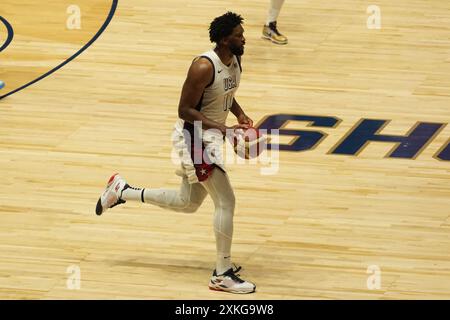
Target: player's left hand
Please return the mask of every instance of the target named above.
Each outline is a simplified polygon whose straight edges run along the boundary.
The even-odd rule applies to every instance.
[[[237,119],[239,124],[248,126],[246,128],[253,127],[253,120],[248,117],[247,115],[243,114],[241,114]]]

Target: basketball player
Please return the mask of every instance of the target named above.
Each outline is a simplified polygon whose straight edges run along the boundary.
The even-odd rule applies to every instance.
[[[266,23],[263,28],[262,35],[263,38],[272,41],[273,43],[283,45],[288,43],[288,39],[277,30],[277,20],[282,6],[285,0],[271,0],[271,4],[269,10],[267,18]]]
[[[233,218],[235,206],[235,195],[222,161],[211,152],[210,156],[204,156],[206,149],[219,150],[218,145],[223,145],[224,137],[230,129],[247,128],[253,125],[253,121],[246,115],[234,97],[240,81],[241,70],[241,57],[244,52],[245,39],[243,35],[243,18],[235,13],[229,12],[214,19],[210,25],[209,32],[211,42],[216,44],[215,48],[200,55],[192,62],[182,89],[178,110],[179,119],[175,126],[175,137],[174,146],[181,156],[181,169],[176,173],[182,177],[181,189],[175,190],[131,187],[123,178],[116,174],[109,179],[107,186],[97,203],[96,212],[99,216],[106,210],[127,201],[140,201],[178,212],[193,213],[199,208],[208,193],[211,197],[215,205],[214,220],[214,227],[217,255],[216,266],[209,283],[209,289],[237,293],[253,293],[256,287],[253,283],[242,280],[237,273],[240,267],[234,269],[231,260],[231,249],[233,230]],[[229,110],[236,116],[238,124],[230,128],[225,125]],[[199,144],[195,140],[195,130],[199,130],[202,137]]]

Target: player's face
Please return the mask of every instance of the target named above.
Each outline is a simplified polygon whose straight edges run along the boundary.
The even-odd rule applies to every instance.
[[[240,24],[233,29],[233,33],[229,36],[229,48],[231,52],[235,55],[236,55],[240,56],[244,54],[244,49],[245,41],[244,34],[243,36],[244,30],[243,28]]]

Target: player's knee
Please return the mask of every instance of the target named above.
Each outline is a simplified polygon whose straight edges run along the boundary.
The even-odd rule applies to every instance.
[[[199,206],[192,205],[185,207],[183,210],[184,213],[194,213],[198,210]]]
[[[225,211],[225,212],[229,212],[232,214],[234,214],[235,206],[235,198],[233,194],[232,194],[221,202],[220,205],[221,209]]]
[[[185,206],[183,207],[182,212],[187,213],[195,213],[197,211],[201,204],[199,203],[191,202],[187,202]]]

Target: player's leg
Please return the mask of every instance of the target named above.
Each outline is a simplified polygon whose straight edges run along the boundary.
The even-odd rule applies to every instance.
[[[189,184],[186,177],[183,177],[181,186],[179,190],[148,188],[139,188],[131,187],[120,175],[115,175],[110,178],[106,189],[98,201],[96,209],[98,216],[108,209],[128,201],[138,201],[155,205],[165,209],[180,212],[191,213],[195,212],[202,203],[208,193],[200,183]]]
[[[271,0],[270,6],[267,18],[266,23],[263,28],[263,38],[270,40],[277,44],[287,44],[288,42],[287,38],[278,31],[277,26],[277,20],[280,13],[281,8],[285,0]]]
[[[214,229],[216,240],[217,258],[216,269],[219,274],[224,272],[231,268],[231,248],[233,232],[233,221],[235,205],[235,198],[233,190],[229,182],[227,174],[217,168],[213,170],[213,171],[210,177],[202,183],[214,202],[215,207],[214,218]]]
[[[252,283],[240,279],[233,269],[231,261],[231,250],[233,231],[233,221],[235,205],[235,198],[233,190],[229,180],[227,174],[219,168],[215,168],[207,180],[203,181],[202,184],[208,192],[212,199],[215,205],[214,220],[214,229],[216,240],[217,257],[215,270],[209,284],[210,289],[225,291],[236,293],[250,293],[255,291],[256,286]]]

